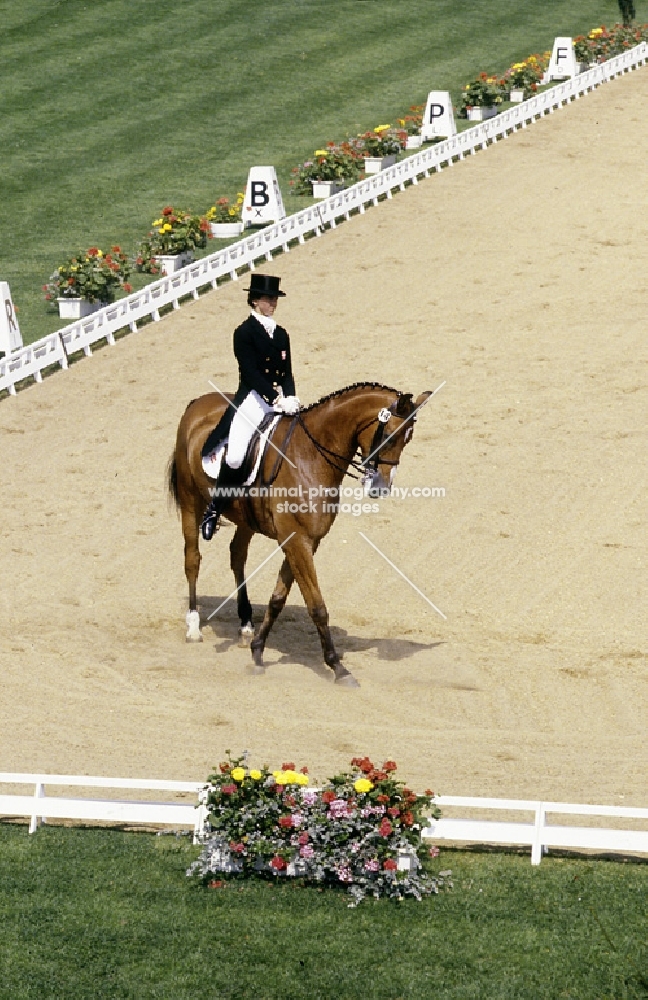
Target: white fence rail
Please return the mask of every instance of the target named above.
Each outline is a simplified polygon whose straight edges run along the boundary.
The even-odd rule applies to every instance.
[[[438,820],[431,820],[422,835],[432,840],[485,844],[531,846],[531,862],[535,865],[539,864],[543,853],[550,848],[589,849],[614,852],[620,854],[648,854],[648,830],[624,830],[596,827],[549,825],[546,821],[547,814],[599,817],[608,817],[648,821],[648,809],[617,806],[604,806],[521,800],[439,796],[434,801],[441,807],[460,807],[472,810],[507,811],[533,813],[532,822],[505,822],[483,819],[442,818]]]
[[[263,259],[271,260],[273,252],[280,250],[287,252],[294,241],[304,242],[307,235],[321,235],[327,225],[334,229],[338,220],[349,218],[353,211],[364,212],[367,205],[376,205],[382,196],[391,198],[394,191],[429,175],[522,128],[619,75],[639,67],[648,61],[648,43],[643,42],[632,49],[546,91],[442,142],[418,152],[376,175],[370,176],[349,188],[204,258],[85,318],[69,325],[0,360],[0,388],[15,396],[17,383],[28,378],[42,381],[42,371],[53,364],[67,369],[69,355],[82,350],[89,356],[92,345],[103,340],[113,345],[115,333],[126,328],[136,332],[138,322],[145,319],[160,320],[160,308],[170,305],[178,309],[180,297],[190,295],[198,299],[200,288],[217,287],[218,280],[227,277],[236,280],[241,269],[254,269],[256,262]]]
[[[84,776],[30,774],[22,773],[0,773],[0,785],[35,785],[33,795],[0,794],[0,817],[30,817],[29,833],[35,832],[39,824],[49,818],[177,827],[193,827],[195,840],[204,827],[207,814],[205,805],[193,803],[138,801],[106,799],[71,798],[63,796],[46,796],[45,788],[50,786],[157,791],[193,794],[196,800],[204,782],[194,782],[136,779],[127,779]]]
[[[648,830],[635,830],[546,824],[547,814],[617,818],[648,821],[648,808],[575,804],[509,799],[437,796],[435,802],[440,806],[482,811],[526,812],[534,816],[528,822],[506,822],[490,819],[467,819],[443,817],[439,820],[430,820],[422,835],[433,841],[531,847],[531,864],[539,864],[543,853],[550,848],[609,851],[621,854],[648,854]],[[33,833],[46,818],[192,828],[195,842],[205,828],[208,810],[204,804],[77,798],[46,795],[45,788],[54,786],[175,792],[193,794],[197,800],[205,782],[194,782],[15,773],[0,773],[0,785],[34,785],[34,792],[30,795],[0,794],[0,817],[29,817],[29,832]]]

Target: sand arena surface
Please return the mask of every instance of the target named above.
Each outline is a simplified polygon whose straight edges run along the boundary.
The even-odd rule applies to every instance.
[[[648,221],[646,188],[648,69],[610,83],[573,105],[267,265],[288,292],[276,315],[291,333],[298,392],[306,403],[356,380],[377,380],[414,393],[447,383],[422,413],[395,484],[444,487],[446,498],[385,501],[378,516],[340,516],[315,560],[337,645],[362,688],[341,690],[323,677],[319,641],[296,587],[268,642],[266,677],[246,676],[249,653],[236,646],[237,617],[232,603],[205,627],[203,645],[184,644],[186,591],[180,523],[166,505],[165,470],[182,410],[214,380],[228,390],[237,386],[231,332],[246,314],[244,282],[226,286],[0,405],[3,488],[0,558],[2,563],[0,769],[201,779],[228,749],[249,749],[254,762],[293,760],[323,777],[358,753],[395,758],[413,786],[453,794],[483,794],[646,805],[648,672],[646,542],[648,367]],[[198,593],[206,614],[233,589],[227,549],[233,528],[227,527],[204,550]],[[445,622],[360,538],[361,529],[448,615]],[[253,579],[249,593],[259,621],[280,564],[276,558]],[[250,571],[275,544],[257,536],[251,545]]]

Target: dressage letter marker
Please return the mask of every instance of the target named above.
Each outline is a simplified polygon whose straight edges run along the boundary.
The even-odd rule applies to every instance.
[[[431,91],[428,95],[421,131],[422,136],[424,141],[439,137],[445,138],[455,135],[457,131],[454,118],[450,92]]]
[[[576,62],[574,50],[573,41],[571,37],[556,37],[554,43],[552,54],[548,68],[543,79],[543,83],[547,83],[553,80],[562,80],[568,78],[572,78],[578,75],[578,67]]]
[[[286,217],[285,211],[275,169],[271,166],[251,167],[249,172],[243,207],[243,219],[246,226],[259,225],[265,225],[272,222],[276,222]]]
[[[0,281],[0,352],[8,354],[23,347],[23,343],[8,283]]]

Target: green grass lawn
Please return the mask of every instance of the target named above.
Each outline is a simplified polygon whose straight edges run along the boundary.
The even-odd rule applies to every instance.
[[[347,908],[348,896],[285,883],[233,882],[212,891],[188,880],[183,873],[196,852],[188,840],[99,829],[43,828],[31,838],[23,826],[0,825],[0,997],[15,1000],[26,998],[128,998],[294,1000],[430,998],[460,1000],[628,999],[648,996],[648,957],[647,924],[648,864],[546,857],[539,868],[531,867],[528,856],[442,851],[441,867],[453,869],[454,889],[422,902],[365,901],[358,909]]]
[[[555,34],[576,34],[601,22],[618,20],[618,0],[473,0],[469,5],[450,0],[184,0],[180,4],[166,0],[103,0],[99,5],[80,0],[0,0],[0,138],[2,209],[0,279],[9,280],[25,344],[61,326],[57,313],[47,311],[40,288],[58,264],[75,250],[118,242],[131,252],[165,203],[204,212],[217,197],[240,191],[252,164],[274,164],[289,214],[305,202],[289,195],[290,169],[326,141],[391,121],[415,103],[423,103],[429,89],[449,89],[457,102],[463,83],[479,70],[503,71],[512,61],[551,46]]]

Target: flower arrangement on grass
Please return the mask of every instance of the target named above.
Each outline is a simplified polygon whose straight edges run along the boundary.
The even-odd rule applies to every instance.
[[[503,83],[506,89],[520,89],[524,91],[526,96],[535,93],[542,79],[550,58],[550,52],[542,55],[537,54],[531,55],[526,59],[512,65],[504,74]]]
[[[580,62],[601,62],[616,56],[648,39],[648,24],[636,25],[618,23],[609,28],[603,25],[592,29],[588,34],[579,36],[574,39],[574,45],[576,57]]]
[[[417,855],[421,830],[428,816],[438,817],[441,813],[433,804],[432,790],[418,796],[395,777],[396,763],[387,760],[378,769],[367,756],[351,760],[351,769],[334,776],[318,790],[309,788],[307,768],[296,771],[293,762],[286,763],[277,771],[247,769],[241,758],[224,762],[206,785],[203,796],[209,808],[210,828],[200,858],[189,868],[187,875],[199,875],[208,886],[218,873],[265,877],[294,876],[308,883],[347,888],[356,906],[366,895],[403,899],[407,894],[417,898],[437,892],[451,872],[430,876],[418,872],[421,865]],[[429,852],[433,858],[439,853],[434,847]]]
[[[461,100],[460,117],[467,117],[468,109],[475,107],[493,107],[502,103],[504,95],[505,80],[482,71],[474,80],[465,85]]]
[[[130,275],[130,266],[128,257],[117,244],[104,252],[97,247],[90,247],[87,251],[74,254],[52,274],[47,284],[43,288],[47,302],[54,302],[59,298],[67,299],[80,298],[89,302],[113,303],[117,292],[121,287],[127,294],[133,290],[127,280]]]
[[[363,156],[354,144],[346,141],[338,144],[331,142],[327,143],[326,148],[316,150],[312,159],[306,161],[293,169],[290,184],[294,189],[294,194],[312,194],[312,182],[325,181],[331,181],[341,183],[355,183],[358,179],[362,168]]]
[[[236,201],[232,202],[226,197],[219,198],[206,214],[206,218],[208,222],[217,224],[222,223],[227,224],[240,222],[245,195],[241,191],[237,195]]]
[[[404,144],[401,136],[389,124],[379,126],[374,129],[358,135],[356,142],[357,147],[364,157],[379,158],[399,153]]]
[[[419,135],[421,131],[423,120],[423,113],[425,109],[425,105],[414,105],[409,108],[410,113],[397,120],[398,129],[405,132],[407,136]]]
[[[167,206],[162,210],[161,217],[155,220],[149,234],[140,244],[135,259],[136,266],[139,271],[157,273],[159,268],[154,259],[159,256],[180,254],[204,247],[211,236],[209,224],[206,218],[186,211]]]

